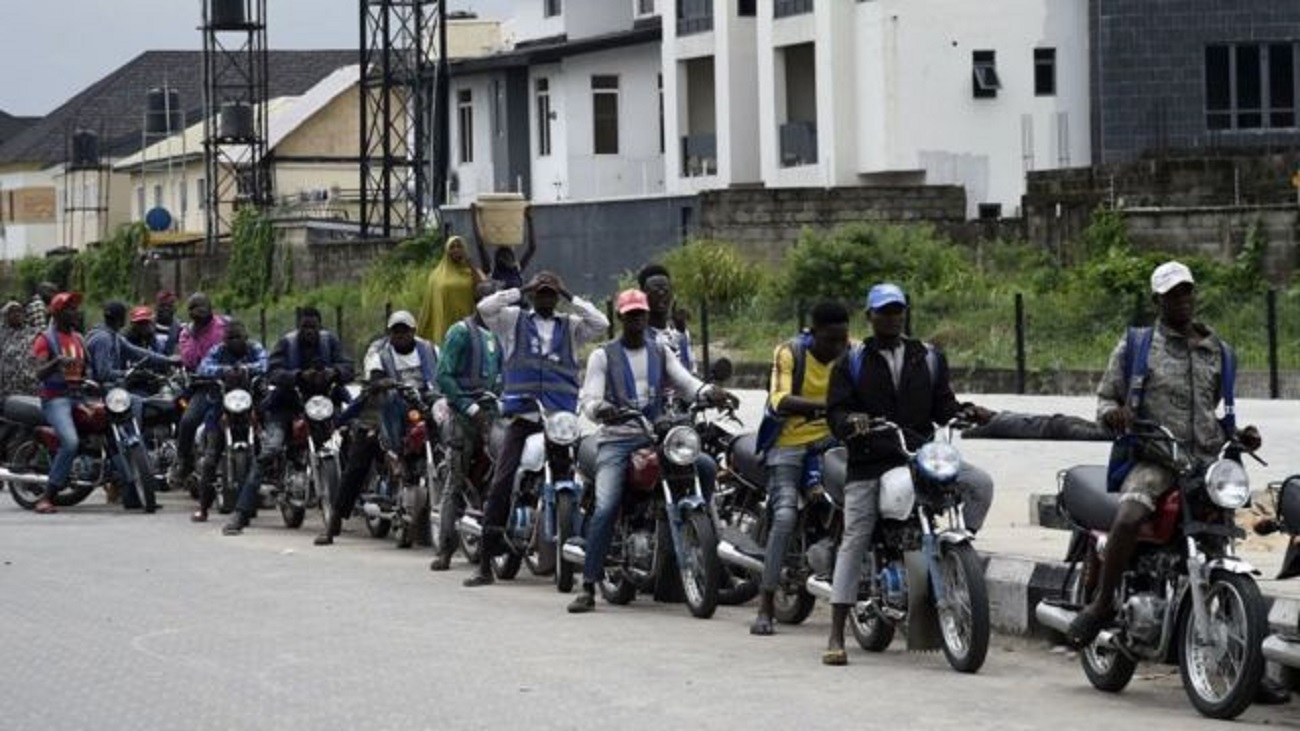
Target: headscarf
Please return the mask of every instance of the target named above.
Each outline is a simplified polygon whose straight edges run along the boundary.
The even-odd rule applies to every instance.
[[[443,256],[429,275],[419,319],[418,335],[434,343],[441,343],[450,326],[475,312],[474,287],[484,277],[470,263],[465,242],[460,236],[452,236],[447,241]],[[455,262],[450,255],[453,248],[459,248],[465,255],[460,263]]]

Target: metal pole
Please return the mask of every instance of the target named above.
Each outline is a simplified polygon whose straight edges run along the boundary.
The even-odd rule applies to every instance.
[[[796,303],[797,315],[798,331],[801,332],[806,328],[807,313],[804,302],[801,300]]]
[[[335,331],[341,340],[343,336],[343,309],[341,305],[335,305],[335,316],[336,326]]]
[[[700,320],[702,344],[703,368],[701,372],[705,374],[710,372],[711,365],[710,348],[709,325],[707,301],[702,301],[700,308]]]
[[[1276,299],[1276,290],[1270,288],[1266,295],[1268,356],[1269,380],[1269,391],[1271,399],[1280,399],[1280,390],[1278,352],[1278,329]]]
[[[1015,310],[1016,366],[1016,393],[1023,395],[1026,391],[1026,365],[1024,308],[1023,297],[1022,293],[1016,293],[1014,298]]]
[[[262,344],[265,346],[267,342],[267,318],[266,307],[262,306],[259,311],[260,336]]]

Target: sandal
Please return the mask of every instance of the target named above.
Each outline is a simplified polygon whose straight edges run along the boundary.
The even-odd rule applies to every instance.
[[[769,636],[774,634],[774,627],[772,617],[760,613],[752,624],[749,631],[751,635],[762,636]]]
[[[58,512],[57,507],[48,499],[42,499],[34,506],[34,512],[41,514],[53,514]]]
[[[1093,613],[1085,608],[1079,612],[1071,622],[1066,633],[1066,641],[1074,649],[1081,649],[1091,644],[1110,621],[1110,617],[1103,617]]]
[[[822,657],[822,664],[829,666],[845,666],[848,664],[847,653],[845,649],[828,649],[823,652]]]

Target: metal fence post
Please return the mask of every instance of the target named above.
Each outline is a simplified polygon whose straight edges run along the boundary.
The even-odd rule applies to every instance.
[[[700,331],[702,342],[702,369],[701,373],[708,374],[711,366],[710,347],[709,324],[707,300],[701,302],[700,309]]]
[[[1024,304],[1022,293],[1016,293],[1014,298],[1015,314],[1016,377],[1016,393],[1022,395],[1026,393],[1026,362],[1025,339]]]
[[[1278,330],[1276,296],[1276,289],[1269,289],[1266,294],[1267,328],[1268,361],[1269,375],[1269,392],[1271,400],[1281,398],[1280,389],[1278,352]]]
[[[391,300],[385,303],[384,314],[384,318],[383,323],[385,330],[387,327],[387,323],[393,312]]]
[[[335,305],[335,331],[341,341],[343,338],[343,309],[342,305]]]
[[[262,306],[259,311],[259,319],[261,343],[265,346],[267,342],[267,318],[266,307]]]
[[[610,297],[605,300],[605,309],[608,323],[607,334],[608,339],[612,340],[615,336],[615,324],[614,302]]]

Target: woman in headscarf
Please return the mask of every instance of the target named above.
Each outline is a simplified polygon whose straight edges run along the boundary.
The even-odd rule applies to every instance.
[[[452,236],[447,241],[442,258],[430,273],[418,323],[418,334],[431,342],[441,344],[446,332],[451,326],[474,312],[474,286],[484,279],[484,275],[471,265],[465,240],[458,236]]]
[[[39,331],[27,324],[23,307],[19,302],[11,300],[0,309],[0,392],[0,396],[15,395],[31,395],[36,393],[37,384],[34,374],[34,364],[30,353],[33,340]]]

